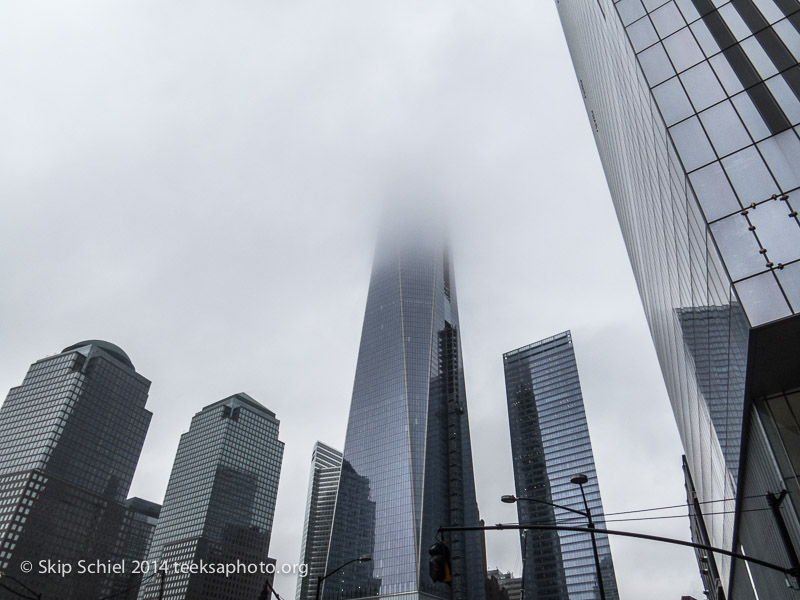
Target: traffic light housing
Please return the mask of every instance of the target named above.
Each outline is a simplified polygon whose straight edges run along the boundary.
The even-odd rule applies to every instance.
[[[450,552],[448,547],[444,541],[438,541],[430,547],[429,552],[430,556],[429,567],[429,572],[431,577],[434,582],[444,582],[450,584],[452,580],[451,577]]]

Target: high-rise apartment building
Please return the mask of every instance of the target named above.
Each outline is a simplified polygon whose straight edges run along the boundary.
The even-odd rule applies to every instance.
[[[312,454],[310,479],[302,541],[300,563],[307,565],[307,576],[298,578],[296,600],[315,600],[317,592],[317,579],[325,575],[332,524],[342,464],[343,453],[319,441],[315,444]]]
[[[104,341],[90,340],[67,347],[61,353],[34,362],[20,386],[11,389],[0,411],[0,571],[20,581],[45,598],[77,599],[98,598],[115,589],[112,573],[79,573],[79,561],[115,561],[126,510],[124,504],[152,415],[145,408],[150,382],[136,372],[130,359],[121,348]],[[71,566],[71,573],[39,573],[41,559]],[[25,560],[34,565],[32,572],[23,572],[20,567]]]
[[[780,507],[793,547],[800,547],[798,466],[800,455],[793,441],[799,434],[800,386],[800,225],[798,218],[800,175],[800,3],[796,0],[561,0],[557,5],[685,449],[686,464],[704,513],[704,527],[712,544],[788,566],[790,550],[781,535],[773,512],[768,509],[766,495],[790,490]],[[713,554],[721,577],[707,592],[711,598],[791,598],[782,574]]]
[[[164,575],[145,576],[139,597],[143,599],[161,598],[174,600],[257,600],[267,578],[266,566],[284,446],[278,439],[279,422],[274,414],[245,393],[239,393],[204,407],[192,420],[190,428],[181,437],[151,547],[149,560],[170,566]],[[246,565],[230,575],[200,569],[202,565]],[[176,564],[187,564],[186,572],[172,568]],[[255,572],[245,571],[254,565]]]
[[[477,532],[447,534],[453,571],[453,585],[432,582],[428,572],[429,548],[435,541],[439,526],[478,524],[455,283],[451,259],[434,225],[424,233],[419,229],[383,234],[376,253],[369,289],[346,437],[343,463],[327,565],[328,572],[357,557],[370,556],[372,561],[351,564],[324,582],[323,597],[330,600],[390,596],[406,599],[435,598],[467,598],[478,600],[484,597],[485,574],[481,535]]]
[[[503,354],[514,473],[519,523],[537,523],[568,522],[573,525],[586,525],[586,519],[560,507],[581,511],[585,510],[581,488],[570,480],[578,474],[585,474],[589,480],[584,487],[589,508],[597,524],[603,524],[603,509],[571,335],[568,331]],[[600,598],[595,558],[591,538],[582,532],[525,530],[520,537],[523,561],[522,581],[525,598],[535,600],[594,600]],[[619,599],[609,543],[606,536],[597,536],[597,545],[606,600]]]

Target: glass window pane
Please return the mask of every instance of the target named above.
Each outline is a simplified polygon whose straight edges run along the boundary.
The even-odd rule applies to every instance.
[[[782,19],[784,16],[783,12],[778,7],[773,0],[756,0],[756,4],[760,12],[762,13],[769,23],[773,23]]]
[[[796,259],[800,259],[800,226],[796,218],[790,216],[789,207],[785,201],[777,199],[768,201],[749,211],[752,224],[756,226],[755,232],[764,248],[766,248],[769,260],[776,264],[790,262]]]
[[[689,28],[685,28],[664,40],[664,45],[671,59],[676,70],[681,72],[703,60],[705,58]]]
[[[627,32],[630,38],[635,51],[639,52],[657,42],[659,39],[649,19],[644,18],[635,22],[627,28]]]
[[[762,271],[766,268],[766,259],[759,252],[760,248],[754,234],[749,229],[750,224],[745,216],[736,214],[716,222],[710,225],[711,231],[720,253],[732,279],[737,280]]]
[[[768,272],[753,278],[745,280],[734,285],[744,308],[753,327],[765,323],[790,315],[791,311],[772,273]]]
[[[647,11],[650,12],[666,3],[666,2],[670,0],[643,0],[643,3]]]
[[[788,130],[757,144],[763,154],[767,164],[775,176],[783,191],[789,191],[800,186],[800,146],[800,141],[793,130]]]
[[[775,271],[781,285],[792,306],[795,313],[800,313],[800,262],[797,262]]]
[[[733,103],[751,135],[756,141],[770,136],[771,132],[753,103],[748,93],[744,92],[739,94],[732,99]]]
[[[710,62],[725,89],[729,95],[733,95],[744,89],[741,82],[733,70],[727,58],[722,54],[717,54],[710,59]]]
[[[740,206],[719,162],[715,162],[708,166],[693,172],[689,176],[690,180],[707,220],[712,221],[741,210]]]
[[[724,99],[726,95],[716,78],[708,63],[704,62],[680,75],[681,79],[686,87],[687,92],[693,104],[698,112]]]
[[[778,193],[779,189],[770,174],[755,147],[749,147],[722,160],[723,165],[743,206],[768,199],[774,194]]]
[[[699,18],[699,14],[692,0],[675,0],[680,9],[686,21],[690,23],[695,20]]]
[[[767,80],[766,84],[789,119],[792,124],[800,123],[800,102],[787,83],[782,74]]]
[[[750,145],[752,141],[735,111],[730,101],[726,101],[701,113],[700,117],[711,141],[720,156],[724,156]]]
[[[694,114],[694,111],[678,78],[673,76],[673,78],[658,86],[653,89],[653,93],[668,127]]]
[[[662,39],[673,33],[679,29],[685,26],[685,22],[680,12],[673,1],[650,14],[651,18],[656,29]]]
[[[657,44],[638,54],[640,63],[651,88],[671,77],[675,74],[672,66],[662,45]]]
[[[710,32],[704,21],[698,20],[691,25],[690,27],[706,56],[711,56],[720,51],[719,46],[713,36]]]
[[[717,159],[713,149],[700,125],[698,118],[692,117],[670,128],[671,135],[679,155],[687,171],[691,171]]]
[[[752,33],[732,4],[728,3],[720,8],[718,11],[737,40],[740,41],[748,36]]]
[[[788,19],[784,19],[773,26],[778,35],[797,60],[800,60],[800,34]]]
[[[624,25],[627,25],[640,18],[646,14],[644,7],[642,5],[640,0],[621,0],[615,4]]]
[[[765,79],[777,73],[777,69],[764,50],[760,43],[753,37],[742,41],[741,46],[754,65],[761,77]]]

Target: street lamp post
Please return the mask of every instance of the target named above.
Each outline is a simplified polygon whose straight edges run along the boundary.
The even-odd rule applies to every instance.
[[[605,600],[605,592],[596,540],[595,527],[583,486],[584,484],[588,482],[588,478],[585,474],[579,473],[570,480],[573,484],[579,485],[581,492],[588,521],[593,549],[600,595],[601,600]]]
[[[574,509],[570,507],[559,505],[542,499],[526,497],[519,497],[512,495],[504,495],[500,498],[502,502],[511,504],[521,500],[544,504],[583,516],[587,518],[590,532],[598,582],[598,588],[600,592],[600,600],[606,600],[604,586],[595,534],[595,526],[584,490],[583,485],[588,482],[588,477],[584,474],[577,474],[569,482],[580,486],[582,496],[584,504],[585,511]]]
[[[335,569],[324,575],[317,578],[317,585],[316,592],[315,596],[316,600],[320,600],[321,588],[322,582],[327,578],[334,574],[343,568],[351,564],[356,562],[360,563],[373,561],[371,556],[363,556],[351,560],[341,565]]]

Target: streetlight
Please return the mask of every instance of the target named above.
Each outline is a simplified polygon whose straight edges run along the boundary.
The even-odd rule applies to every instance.
[[[373,561],[371,556],[363,556],[351,560],[341,565],[332,571],[324,575],[317,578],[316,600],[320,600],[321,587],[322,581],[334,574],[343,568],[351,564],[356,562],[360,563]]]
[[[583,511],[560,505],[541,499],[526,497],[519,497],[512,495],[504,495],[500,497],[502,502],[511,504],[524,500],[544,504],[570,512],[584,516],[588,519],[588,528],[592,531],[590,532],[600,595],[600,600],[606,600],[604,586],[595,534],[595,526],[583,487],[588,481],[588,476],[584,474],[580,473],[572,477],[570,482],[580,487],[585,509],[585,511]]]

